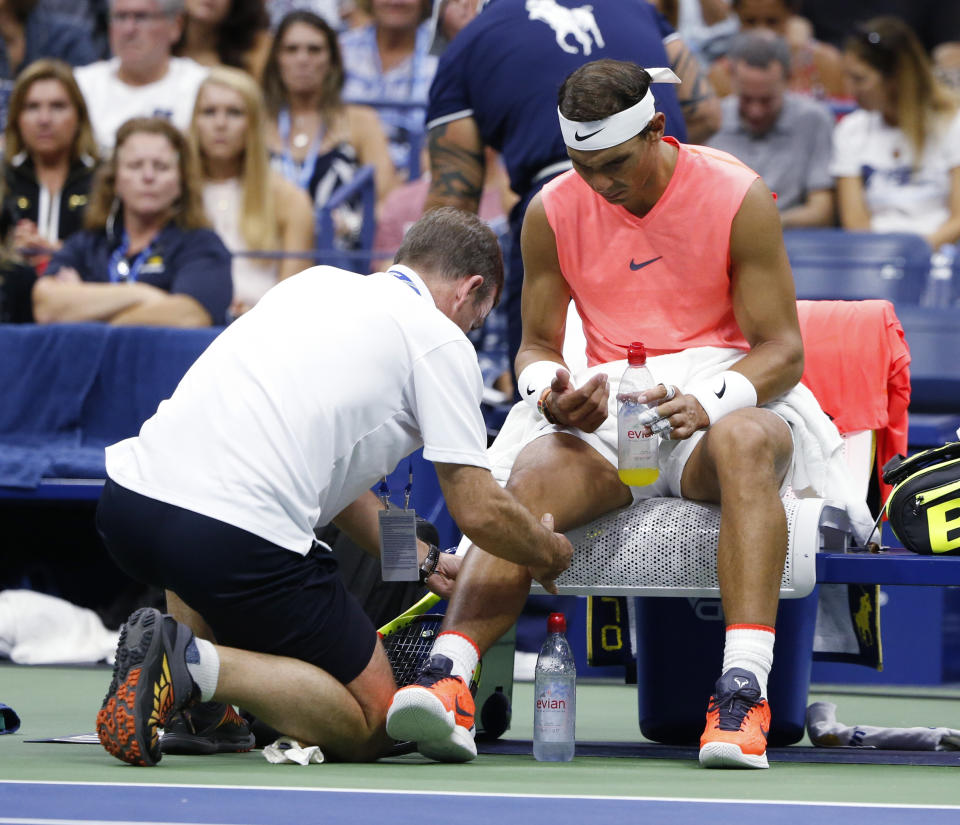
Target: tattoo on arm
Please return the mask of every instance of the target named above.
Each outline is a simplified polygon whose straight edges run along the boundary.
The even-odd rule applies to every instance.
[[[449,123],[430,129],[428,140],[431,168],[431,177],[427,208],[442,205],[451,205],[468,211],[477,212],[483,185],[485,166],[483,147],[466,146],[448,134]]]

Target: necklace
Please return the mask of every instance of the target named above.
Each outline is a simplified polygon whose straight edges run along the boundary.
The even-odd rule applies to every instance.
[[[310,141],[310,137],[306,132],[301,132],[294,135],[292,139],[292,145],[296,148],[301,149],[307,146]]]

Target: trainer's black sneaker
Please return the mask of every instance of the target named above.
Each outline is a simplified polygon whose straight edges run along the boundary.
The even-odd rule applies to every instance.
[[[474,718],[475,706],[469,687],[460,676],[451,676],[452,662],[448,657],[434,654],[430,657],[416,682],[397,691],[388,710],[386,721],[387,733],[396,740],[416,742],[419,753],[442,762],[463,762],[473,760],[477,755]]]
[[[730,668],[717,682],[708,707],[705,730],[700,740],[699,763],[704,768],[768,768],[766,749],[771,719],[769,704],[761,696],[759,684],[753,673],[739,668]]]
[[[199,704],[172,714],[164,728],[164,734],[160,740],[160,748],[163,754],[187,754],[192,755],[250,751],[255,745],[255,738],[246,722],[230,705],[212,701]]]
[[[196,654],[193,634],[188,627],[152,608],[141,608],[130,616],[120,632],[112,681],[97,717],[97,731],[100,742],[107,751],[122,761],[141,766],[154,766],[161,758],[158,729],[166,724],[172,713],[194,702],[199,696],[199,689],[187,669],[186,658],[190,646]]]

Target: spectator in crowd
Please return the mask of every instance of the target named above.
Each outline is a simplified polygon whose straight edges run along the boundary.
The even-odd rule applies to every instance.
[[[836,179],[840,220],[844,229],[883,232],[913,232],[924,236],[934,249],[960,240],[960,112],[957,98],[933,77],[929,60],[911,29],[896,17],[879,17],[867,22],[847,43],[845,61],[850,83],[859,108],[842,119],[835,127],[831,171]]]
[[[0,217],[0,235],[8,239],[8,248],[21,255],[33,268],[42,268],[66,237],[81,229],[97,156],[97,152],[85,103],[68,65],[58,60],[42,59],[31,64],[18,76],[10,102],[10,116],[4,135],[3,193]]]
[[[756,32],[740,35],[730,53],[734,94],[722,101],[723,125],[707,144],[731,153],[757,172],[777,197],[777,205],[784,228],[833,225],[835,219],[833,180],[829,170],[833,120],[831,112],[820,102],[787,90],[791,52],[783,39]]]
[[[503,307],[507,320],[509,357],[512,362],[520,346],[520,287],[524,276],[520,248],[520,227],[528,203],[548,180],[570,168],[570,160],[556,124],[556,92],[569,72],[595,58],[638,60],[652,67],[673,66],[682,81],[679,87],[665,86],[656,98],[667,118],[667,133],[685,142],[703,142],[720,126],[720,108],[703,70],[678,36],[652,6],[645,2],[625,4],[619,0],[594,0],[571,31],[561,30],[555,0],[499,0],[489,5],[455,37],[441,57],[430,95],[427,123],[431,176],[425,211],[445,204],[476,213],[485,177],[485,145],[501,154],[509,176],[511,189],[521,198],[510,214],[510,251]]]
[[[86,100],[97,141],[105,156],[110,153],[118,127],[132,117],[159,116],[169,118],[178,129],[185,130],[189,125],[197,90],[208,70],[189,58],[172,56],[172,50],[183,32],[183,0],[113,0],[110,9],[109,40],[113,57],[78,68],[74,74]]]
[[[395,185],[396,177],[383,130],[374,110],[368,107],[342,103],[341,94],[343,83],[343,64],[335,32],[322,19],[308,11],[296,11],[285,17],[276,33],[264,72],[263,87],[268,116],[267,138],[275,169],[307,191],[317,208],[323,206],[335,191],[352,180],[361,166],[373,165],[377,200],[381,200]],[[360,202],[346,203],[335,214],[340,246],[352,247],[359,232],[362,216]]]
[[[271,27],[276,30],[283,18],[294,11],[303,10],[312,12],[326,21],[334,30],[339,31],[344,28],[342,13],[346,6],[353,6],[352,0],[266,0],[265,7],[269,15]]]
[[[37,0],[36,8],[65,21],[72,23],[85,31],[96,53],[95,59],[101,59],[108,56],[107,31],[109,0]]]
[[[214,67],[200,88],[190,130],[191,142],[197,150],[203,177],[203,201],[214,229],[232,253],[233,296],[232,315],[237,316],[253,306],[272,285],[314,264],[310,258],[259,259],[242,253],[272,251],[305,253],[313,248],[313,212],[309,198],[304,191],[270,168],[264,133],[264,109],[260,87],[245,71],[226,67]]]
[[[115,149],[96,180],[85,220],[86,230],[69,237],[32,290],[34,314],[38,323],[100,321],[118,324],[190,327],[224,323],[232,295],[229,253],[214,232],[207,228],[196,162],[184,135],[164,118],[134,118],[119,128]]]
[[[810,25],[797,15],[798,0],[732,0],[732,6],[739,19],[741,31],[768,30],[787,41],[791,50],[791,71],[788,87],[792,91],[820,98],[843,99],[847,97],[841,54],[837,48],[812,38]],[[729,59],[724,57],[714,62],[711,68],[710,77],[719,95],[726,96],[732,92]]]
[[[62,239],[80,229],[95,164],[96,148],[84,101],[68,65],[60,61],[43,59],[32,63],[19,76],[12,92],[10,117],[5,128],[3,173],[0,182],[0,235],[4,240],[0,256],[0,321],[33,322],[31,292],[38,272],[42,272],[51,254],[60,247]]]
[[[400,246],[407,230],[413,225],[423,212],[430,185],[430,174],[428,170],[416,180],[406,182],[391,191],[384,200],[378,214],[373,248],[386,256],[378,262],[378,268],[385,271],[392,262],[393,255]],[[504,167],[494,151],[488,148],[486,152],[486,175],[478,208],[478,215],[488,223],[504,221],[517,199],[515,194],[511,191]],[[421,161],[423,168],[428,169],[429,157],[426,147],[423,147]]]
[[[390,143],[391,156],[396,168],[402,175],[410,168],[416,168],[416,153],[424,128],[425,105],[437,65],[437,58],[430,54],[431,31],[427,21],[431,11],[431,0],[362,0],[361,7],[368,7],[372,17],[372,23],[343,33],[340,38],[345,73],[344,98],[353,102],[376,103],[381,120],[385,125]],[[402,107],[390,107],[389,103],[407,104]]]
[[[177,56],[190,58],[205,66],[224,65],[244,69],[259,80],[270,47],[269,18],[262,0],[184,0],[185,22],[182,37],[172,52]]]
[[[917,36],[929,54],[942,44],[960,41],[960,4],[946,0],[801,0],[799,13],[811,23],[815,37],[842,49],[851,33],[868,20],[880,16],[894,16],[906,23]]]
[[[726,53],[732,38],[739,30],[739,20],[733,12],[729,0],[651,0],[652,3],[678,32],[691,50],[699,59],[707,64]]]
[[[0,0],[0,78],[14,79],[21,69],[37,59],[44,57],[60,59],[73,66],[79,66],[96,60],[98,55],[91,42],[88,32],[71,21],[53,15],[37,7],[37,0]]]
[[[6,126],[8,100],[16,77],[23,68],[35,60],[44,57],[61,59],[70,64],[76,66],[95,60],[98,55],[87,32],[73,23],[51,15],[42,9],[36,7],[36,0],[0,0],[0,130]]]

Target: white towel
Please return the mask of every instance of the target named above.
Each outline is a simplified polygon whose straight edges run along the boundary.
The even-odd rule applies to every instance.
[[[799,384],[788,392],[765,406],[784,418],[792,428],[797,449],[788,480],[796,497],[823,497],[846,507],[859,541],[866,542],[873,523],[867,504],[857,494],[843,454],[843,441],[835,426],[822,411],[814,396],[805,386]],[[646,363],[655,381],[684,388],[728,369],[745,355],[742,351],[722,348],[702,347],[650,358]],[[556,431],[525,402],[518,402],[511,410],[488,453],[494,475],[501,484],[505,484],[516,457],[524,446],[540,434]],[[584,439],[609,458],[616,451],[616,396],[618,383],[626,366],[626,360],[596,366],[578,371],[574,377],[574,384],[579,387],[593,375],[603,372],[609,376],[610,398],[607,419],[595,435],[584,435]],[[610,446],[606,450],[598,445],[600,439]]]
[[[114,661],[119,632],[108,630],[94,611],[74,605],[60,598],[28,590],[0,590],[0,655],[7,656],[16,663],[28,665],[90,663],[106,660],[111,665]]]
[[[888,728],[865,725],[846,726],[836,720],[836,705],[828,702],[814,702],[807,708],[806,722],[808,734],[813,744],[820,747],[857,747],[882,749],[939,751],[960,749],[960,730],[941,727]]]
[[[263,749],[263,754],[266,760],[272,764],[297,764],[304,766],[311,764],[322,764],[325,760],[319,746],[303,746],[295,740],[289,737],[282,737]]]

